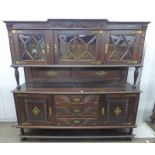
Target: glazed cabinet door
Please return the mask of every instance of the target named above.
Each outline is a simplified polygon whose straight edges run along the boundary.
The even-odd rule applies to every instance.
[[[47,125],[52,124],[52,113],[51,98],[47,95],[41,95],[23,94],[19,94],[15,95],[17,113],[18,121],[19,125],[26,126],[37,125],[35,126],[42,125]]]
[[[142,55],[142,50],[143,44],[142,46],[144,40],[142,40],[142,33],[144,33],[140,30],[136,31],[137,30],[127,31],[119,30],[115,31],[113,30],[111,31],[107,31],[106,34],[105,54],[105,64],[136,64],[141,63]]]
[[[55,63],[58,64],[81,64],[79,65],[87,64],[91,64],[89,65],[96,64],[101,64],[103,61],[103,55],[102,57],[103,51],[104,50],[103,47],[104,47],[103,42],[103,31],[101,30],[56,30],[58,31],[54,31],[54,45]]]
[[[139,95],[137,94],[115,94],[111,95],[106,95],[106,106],[107,124],[110,125],[133,125],[135,124],[137,109],[138,105],[138,101]]]
[[[23,64],[35,64],[33,65],[40,64],[48,64],[52,63],[52,59],[51,48],[52,44],[49,43],[49,32],[45,30],[12,30],[12,33],[14,45],[14,51],[11,52],[13,52],[12,55],[14,58],[14,63],[18,65]]]

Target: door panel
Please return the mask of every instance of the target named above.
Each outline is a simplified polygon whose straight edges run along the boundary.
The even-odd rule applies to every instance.
[[[19,110],[18,111],[18,117],[20,117],[20,125],[47,125],[51,123],[52,123],[52,121],[51,114],[52,114],[51,110],[50,97],[49,97],[45,95],[29,95],[25,94],[26,96],[17,97],[18,103],[17,101],[17,106]]]
[[[60,30],[58,31],[54,31],[54,35],[55,57],[55,63],[58,64],[101,64],[103,60],[101,55],[103,50],[103,42],[102,44],[103,38],[103,32],[102,30],[98,31],[80,30]]]
[[[18,64],[48,64],[53,62],[51,62],[52,58],[51,49],[52,44],[49,45],[49,32],[45,30],[15,30],[13,34],[15,50],[15,63]]]
[[[116,30],[118,31],[111,31],[107,32],[106,36],[105,53],[105,64],[135,64],[140,63],[141,53],[142,52],[140,48],[140,40],[142,31],[122,31]]]
[[[136,115],[136,113],[138,105],[138,95],[134,94],[127,94],[121,95],[117,94],[115,95],[108,95],[106,96],[107,110],[107,121],[109,125],[116,125],[114,124],[121,125],[134,125],[135,122],[134,122]]]

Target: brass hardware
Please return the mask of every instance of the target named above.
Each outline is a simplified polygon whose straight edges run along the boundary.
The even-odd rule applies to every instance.
[[[92,34],[103,34],[105,32],[102,30],[98,30],[94,31],[91,31]]]
[[[23,125],[31,125],[31,123],[27,122],[23,123],[21,124]]]
[[[80,109],[73,109],[74,114],[75,113],[79,113],[80,111]]]
[[[79,124],[80,122],[80,120],[74,120],[74,124]]]
[[[16,32],[16,30],[12,30],[12,33],[15,34]]]
[[[118,107],[116,107],[114,111],[115,115],[118,116],[121,114],[122,110]]]
[[[50,49],[48,42],[46,45],[47,53],[49,53],[49,49]]]
[[[32,113],[36,116],[38,116],[40,112],[39,108],[36,106],[32,109]]]
[[[54,44],[55,53],[57,54],[57,44]]]
[[[49,107],[49,114],[51,117],[52,113],[52,109],[53,108]]]
[[[49,71],[48,73],[47,71],[47,75],[51,77],[53,77],[57,75],[58,75],[58,73],[54,71]]]
[[[81,101],[80,98],[74,98],[73,101],[77,103]]]
[[[16,64],[24,64],[28,62],[19,61],[16,61]]]
[[[137,34],[142,34],[142,30],[138,30],[134,32]]]
[[[104,71],[99,71],[94,73],[99,76],[104,76],[102,75],[108,74]]]
[[[134,61],[123,61],[126,63],[132,63],[137,64],[138,61],[136,60],[132,60]]]
[[[94,62],[90,62],[93,64],[101,64],[101,61],[92,61]]]
[[[103,106],[102,109],[102,115],[104,115],[105,111]]]
[[[105,52],[107,55],[108,51],[108,44],[105,44]]]
[[[26,94],[17,94],[18,97],[26,97],[28,95]]]

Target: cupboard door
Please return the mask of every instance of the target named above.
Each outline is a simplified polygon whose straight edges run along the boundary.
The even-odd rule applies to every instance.
[[[18,113],[17,111],[19,118],[20,116],[20,125],[47,125],[51,123],[52,123],[52,117],[51,119],[52,111],[50,103],[50,98],[48,96],[44,95],[26,95],[25,98],[22,94],[21,97],[17,97],[18,102],[17,108],[18,106]]]
[[[141,30],[137,31],[122,31],[116,30],[118,31],[107,31],[106,36],[105,53],[105,64],[136,64],[141,63],[142,50],[140,46],[141,46],[140,43],[141,35],[142,31]]]
[[[49,32],[45,30],[13,30],[12,33],[13,33],[14,45],[14,55],[13,53],[15,64],[48,64],[52,63],[52,59],[51,48],[52,44],[49,44]]]
[[[134,94],[125,94],[123,95],[117,94],[113,95],[108,95],[106,96],[107,110],[107,123],[110,125],[116,125],[114,124],[121,125],[134,125],[136,118],[135,118],[136,116],[138,104],[138,95]]]
[[[54,31],[54,43],[55,59],[55,63],[58,64],[81,64],[79,65],[88,64],[101,64],[103,61],[103,55],[102,57],[103,51],[103,32],[102,30],[98,31],[98,30],[93,31],[89,30],[57,30],[59,31]]]

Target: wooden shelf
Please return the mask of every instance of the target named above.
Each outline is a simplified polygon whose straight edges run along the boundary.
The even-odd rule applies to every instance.
[[[85,83],[81,84],[77,83],[56,83],[27,83],[29,84],[23,83],[25,84],[21,85],[21,89],[19,90],[17,89],[13,90],[13,92],[18,93],[23,93],[46,94],[101,94],[118,93],[140,93],[140,90],[137,88],[133,88],[131,84],[128,83],[124,84],[112,83],[108,84],[96,83]]]
[[[124,65],[120,64],[118,65],[11,65],[11,67],[35,67],[50,68],[80,68],[78,67],[87,68],[111,68],[115,67],[113,68],[122,67],[122,68],[129,67],[143,67],[143,65],[141,64],[122,64]]]
[[[20,135],[20,136],[24,141],[24,137],[26,139],[32,138],[37,139],[56,139],[71,140],[76,139],[74,140],[81,139],[89,140],[92,139],[105,139],[110,138],[115,139],[126,138],[130,138],[130,139],[134,138],[134,135],[130,133],[129,132],[128,130],[124,129],[98,129],[94,130],[94,129],[69,130],[60,130],[62,129],[56,130],[46,130],[40,129],[42,130],[29,130],[25,132],[26,133]]]

